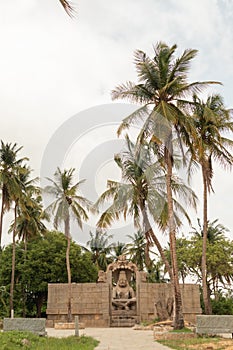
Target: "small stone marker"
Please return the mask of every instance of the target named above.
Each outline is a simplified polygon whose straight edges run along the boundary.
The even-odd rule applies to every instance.
[[[79,317],[77,316],[75,316],[75,336],[79,336]]]

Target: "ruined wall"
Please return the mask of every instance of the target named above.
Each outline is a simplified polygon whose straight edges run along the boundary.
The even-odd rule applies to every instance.
[[[140,317],[140,321],[147,320],[152,320],[158,317],[156,308],[155,303],[161,302],[165,306],[167,303],[169,298],[172,298],[172,290],[170,284],[146,283],[141,282],[138,285],[139,290],[138,291],[139,296],[138,305]],[[200,301],[199,286],[192,284],[187,284],[183,285],[180,285],[182,297],[184,318],[186,322],[196,323],[196,315],[202,313],[200,305]]]
[[[109,327],[111,316],[111,290],[112,286],[108,280],[104,283],[92,283],[72,284],[72,316],[79,316],[79,321],[86,327]],[[155,303],[167,304],[168,298],[172,298],[172,290],[170,284],[150,283],[146,282],[145,276],[137,271],[136,293],[137,303],[137,314],[139,321],[146,321],[153,320],[158,317]],[[68,284],[48,284],[48,291],[47,316],[47,326],[53,327],[55,322],[67,322]],[[196,324],[196,315],[201,314],[199,286],[191,284],[181,285],[184,316],[185,320],[192,323]]]
[[[73,318],[75,316],[79,316],[79,321],[87,327],[108,327],[110,323],[109,308],[109,285],[106,283],[82,283],[80,284],[72,283],[72,294],[71,305]],[[67,313],[68,291],[68,284],[49,284],[48,289],[47,316],[47,325],[52,328],[56,322],[67,322]]]

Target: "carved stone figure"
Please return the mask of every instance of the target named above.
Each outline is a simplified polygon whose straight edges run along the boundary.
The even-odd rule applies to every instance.
[[[98,281],[96,282],[101,283],[106,283],[107,279],[106,274],[107,273],[102,270],[99,270],[98,275]]]
[[[136,301],[135,294],[133,289],[129,284],[125,271],[121,270],[119,273],[119,277],[117,283],[115,287],[113,287],[112,304],[115,310],[129,310],[134,308],[135,307]]]

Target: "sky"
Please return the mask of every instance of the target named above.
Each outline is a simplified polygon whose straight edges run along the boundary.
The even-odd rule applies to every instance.
[[[51,177],[56,167],[75,167],[81,178],[87,178],[84,192],[93,190],[93,199],[105,189],[107,178],[119,178],[119,173],[113,165],[112,157],[123,145],[116,135],[117,127],[122,119],[135,108],[122,101],[116,102],[111,101],[111,90],[119,84],[129,80],[136,81],[136,72],[133,63],[133,55],[136,48],[153,55],[153,45],[162,40],[169,45],[178,44],[177,55],[187,48],[193,48],[199,51],[197,57],[193,61],[190,73],[190,81],[214,80],[223,82],[223,86],[217,86],[208,90],[206,94],[217,92],[221,93],[228,108],[232,107],[233,75],[232,61],[233,57],[233,0],[116,0],[72,0],[77,12],[76,18],[70,19],[63,10],[58,0],[1,0],[0,5],[0,42],[1,46],[0,65],[0,105],[1,127],[0,138],[5,142],[15,142],[23,147],[22,155],[29,157],[34,176],[41,176],[43,185],[45,176]],[[209,220],[217,219],[229,229],[229,235],[232,239],[233,225],[232,214],[233,198],[232,175],[215,167],[214,182],[215,193],[210,196]],[[121,222],[114,227],[114,240],[123,240],[125,233],[132,234],[130,226]],[[73,227],[72,236],[77,240],[85,240],[88,236]],[[201,197],[198,213],[190,212],[196,227],[196,217],[201,217]],[[201,182],[197,178],[194,185],[197,191],[201,195]],[[4,233],[3,245],[9,241],[8,233]],[[85,230],[94,229],[94,220]]]

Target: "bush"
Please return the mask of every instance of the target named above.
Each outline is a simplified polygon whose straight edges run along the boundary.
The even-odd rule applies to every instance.
[[[211,301],[213,314],[218,315],[233,315],[233,300],[232,296],[223,296],[221,295]]]

